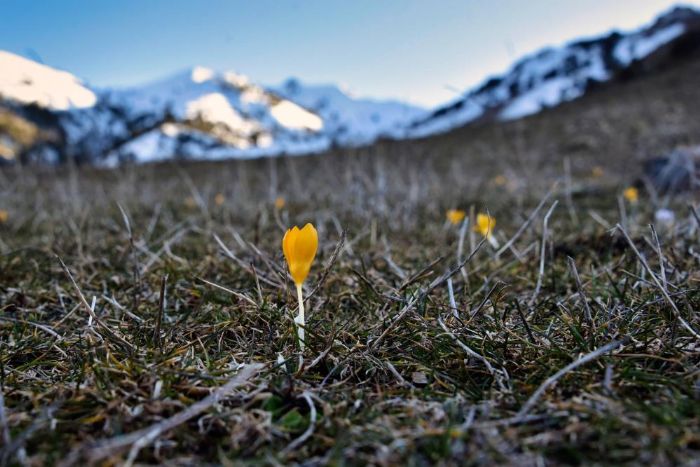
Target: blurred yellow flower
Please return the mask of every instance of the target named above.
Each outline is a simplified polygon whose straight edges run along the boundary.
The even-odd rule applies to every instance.
[[[287,262],[290,273],[295,283],[296,287],[299,304],[299,314],[294,320],[297,327],[297,335],[301,351],[303,352],[305,346],[304,331],[305,322],[302,284],[307,277],[312,263],[316,255],[318,244],[318,235],[316,230],[312,224],[308,223],[300,230],[296,225],[292,229],[288,229],[283,238],[282,244],[284,256]]]
[[[449,209],[446,213],[447,218],[451,224],[456,225],[460,224],[464,219],[467,213],[463,210],[457,209]]]
[[[495,218],[483,213],[479,213],[477,216],[475,225],[473,230],[488,238],[492,235],[496,222]]]
[[[277,197],[274,202],[274,205],[277,210],[280,210],[284,208],[286,204],[286,202],[284,198],[280,196],[281,197]]]
[[[504,186],[507,184],[508,180],[505,176],[499,174],[493,178],[493,184],[500,187]]]
[[[195,207],[196,207],[196,203],[193,197],[191,196],[189,196],[185,198],[184,203],[186,207],[191,209]]]
[[[600,166],[594,166],[591,171],[591,173],[592,177],[597,178],[601,178],[604,174],[604,169]]]
[[[215,203],[217,206],[221,206],[224,204],[225,200],[225,198],[223,194],[221,193],[217,193],[214,199]]]
[[[623,197],[630,203],[634,204],[638,202],[639,197],[639,193],[637,188],[633,187],[627,187],[623,192]]]
[[[9,215],[8,211],[3,209],[0,209],[0,223],[4,223],[8,221]]]

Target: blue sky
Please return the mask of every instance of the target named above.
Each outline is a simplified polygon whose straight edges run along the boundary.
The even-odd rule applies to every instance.
[[[648,21],[677,2],[662,0],[333,0],[261,0],[251,1],[219,0],[114,0],[0,0],[0,48],[67,70],[97,86],[142,84],[193,65],[240,71],[260,83],[275,84],[292,75],[316,83],[339,83],[361,96],[397,98],[428,106],[447,101],[491,74],[504,71],[513,60],[546,45],[556,45],[576,37],[601,33],[616,27],[628,30]],[[683,2],[700,6],[700,0]]]

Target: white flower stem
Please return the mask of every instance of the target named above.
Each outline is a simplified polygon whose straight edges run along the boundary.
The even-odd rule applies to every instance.
[[[500,246],[499,243],[493,235],[487,235],[487,239],[493,248],[497,250]]]
[[[305,333],[304,335],[305,317],[304,302],[303,297],[302,284],[296,284],[296,286],[299,304],[299,312],[297,316],[294,320],[297,328],[297,335],[301,352],[303,352],[305,347]]]

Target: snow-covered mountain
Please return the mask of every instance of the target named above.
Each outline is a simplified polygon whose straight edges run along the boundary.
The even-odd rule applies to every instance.
[[[558,48],[547,48],[522,59],[503,75],[491,78],[475,89],[467,91],[463,96],[444,106],[438,108],[425,118],[414,121],[403,136],[420,137],[447,131],[453,128],[476,122],[511,120],[534,114],[542,110],[580,97],[597,85],[619,78],[629,70],[676,45],[692,35],[697,44],[697,35],[700,30],[700,12],[694,9],[678,7],[659,17],[653,24],[629,33],[613,32],[605,36],[573,42]]]
[[[247,157],[285,152],[290,153],[317,151],[328,146],[324,132],[324,122],[318,115],[252,82],[244,76],[233,72],[220,73],[203,67],[195,67],[162,80],[136,88],[101,90],[99,104],[90,109],[74,112],[66,120],[68,139],[72,146],[85,149],[83,142],[98,142],[99,147],[91,148],[89,152],[104,154],[104,159],[109,165],[123,160],[152,161],[174,157],[201,158]],[[91,136],[97,133],[105,136],[98,140]]]
[[[313,111],[323,119],[326,134],[330,135],[337,145],[353,145],[370,143],[378,137],[399,137],[406,126],[427,114],[427,110],[398,101],[356,98],[332,85],[308,85],[295,78],[290,78],[281,85],[273,88],[279,94]]]
[[[91,89],[70,73],[53,69],[4,51],[0,55],[0,106],[10,107],[22,118],[39,111],[47,116],[53,131],[60,134],[60,143],[53,139],[49,158],[45,145],[38,153],[34,147],[32,157],[53,160],[71,158],[78,161],[114,165],[124,161],[147,162],[177,157],[206,159],[253,157],[280,154],[298,154],[323,151],[334,145],[366,145],[381,136],[395,136],[396,131],[427,112],[422,109],[396,102],[355,99],[331,86],[304,86],[291,79],[278,89],[264,87],[237,73],[216,71],[201,67],[195,67],[143,86],[124,89]]]
[[[111,107],[124,109],[130,120],[140,119],[149,120],[156,116],[158,121],[164,122],[160,127],[150,130],[110,153],[109,158],[134,158],[141,161],[167,158],[177,154],[193,158],[253,157],[283,153],[298,154],[323,151],[333,145],[351,146],[370,143],[380,136],[395,136],[398,131],[417,118],[426,114],[426,110],[396,102],[353,98],[332,86],[306,86],[295,80],[288,80],[282,86],[267,88],[253,83],[245,76],[232,72],[219,73],[202,67],[196,67],[167,79],[138,88],[105,92],[105,100]]]
[[[450,103],[431,111],[394,101],[358,99],[332,85],[314,86],[292,78],[277,86],[261,86],[240,74],[195,67],[146,85],[127,89],[98,89],[90,87],[73,75],[0,50],[0,160],[74,161],[112,165],[125,161],[141,162],[179,158],[211,159],[319,152],[334,146],[363,145],[382,137],[409,138],[431,135],[469,124],[517,119],[580,97],[605,83],[637,76],[672,65],[675,59],[691,50],[700,50],[700,12],[689,8],[676,8],[659,17],[654,23],[633,32],[614,32],[600,37],[577,41],[558,48],[545,49],[522,59],[503,75],[494,77]]]

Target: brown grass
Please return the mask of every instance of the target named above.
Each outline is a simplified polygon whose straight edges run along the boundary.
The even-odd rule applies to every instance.
[[[692,463],[699,451],[698,341],[680,322],[700,330],[697,250],[698,227],[687,196],[669,200],[645,196],[622,217],[617,202],[622,188],[639,176],[639,158],[693,139],[698,124],[685,97],[698,100],[690,86],[668,86],[680,76],[671,72],[648,81],[629,83],[522,122],[462,130],[436,139],[393,143],[317,156],[242,162],[165,164],[104,171],[66,167],[59,170],[13,167],[0,172],[0,207],[9,210],[9,220],[0,226],[0,364],[3,400],[3,461],[34,464],[120,462],[188,464],[281,463],[372,465],[645,463],[658,465]],[[280,246],[284,228],[309,221],[317,226],[322,243],[307,286],[307,347],[301,368],[292,320],[297,303],[284,265]],[[530,217],[533,221],[501,255],[468,228],[464,240],[465,269],[458,268],[459,228],[445,225],[444,212],[453,207],[492,214],[498,221],[495,236],[503,246]],[[672,207],[677,218],[673,226],[657,226],[659,246],[648,226],[658,206]],[[654,279],[620,232],[611,230],[619,221],[655,275]],[[333,264],[330,259],[345,230],[346,240]],[[543,236],[543,218],[556,200],[547,231]],[[635,100],[641,88],[656,90],[651,98]],[[603,166],[602,178],[590,177],[591,165]],[[277,195],[287,200],[284,210],[273,208]],[[492,177],[504,174],[507,184],[499,187]],[[213,201],[220,192],[226,199],[220,207]],[[549,199],[532,213],[556,182]]]

